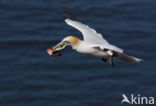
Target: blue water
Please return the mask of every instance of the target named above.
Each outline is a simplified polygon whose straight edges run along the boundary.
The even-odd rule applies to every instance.
[[[149,97],[152,96],[156,98],[156,23],[156,0],[85,0],[74,1],[72,0],[59,0],[55,1],[49,0],[1,0],[0,3],[0,68],[0,106],[44,106],[42,105],[51,106],[120,106],[123,93],[129,96],[130,94],[138,95],[138,94]],[[127,54],[141,58],[144,60],[141,64],[134,64],[116,60],[114,61],[115,65],[115,68],[110,67],[108,63],[105,63],[100,60],[93,57],[77,53],[69,47],[63,52],[63,56],[57,58],[51,57],[47,54],[46,49],[51,47],[56,44],[68,35],[73,35],[82,39],[82,36],[80,32],[69,26],[63,21],[62,14],[64,10],[68,11],[74,14],[79,20],[95,29],[99,32],[112,44],[124,49]]]

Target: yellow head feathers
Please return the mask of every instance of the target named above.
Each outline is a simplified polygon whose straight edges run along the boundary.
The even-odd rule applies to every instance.
[[[67,36],[67,37],[63,39],[63,41],[67,41],[71,44],[72,48],[74,48],[79,45],[79,43],[82,41],[76,37],[72,36]]]

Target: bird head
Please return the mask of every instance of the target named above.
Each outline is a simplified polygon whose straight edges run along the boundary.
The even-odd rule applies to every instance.
[[[79,44],[80,40],[77,38],[73,36],[70,36],[66,37],[59,43],[51,48],[47,50],[48,54],[51,55],[59,56],[62,54],[56,54],[61,51],[67,46],[72,46],[72,48],[74,48]]]
[[[65,37],[62,41],[64,42],[64,41],[69,43],[66,45],[69,45],[74,49],[78,46],[81,41],[81,40],[74,36],[69,36]]]

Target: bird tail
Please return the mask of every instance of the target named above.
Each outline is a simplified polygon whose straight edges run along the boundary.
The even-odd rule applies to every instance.
[[[126,54],[115,51],[113,51],[114,55],[115,58],[126,61],[135,63],[139,63],[144,60],[131,56],[130,56]]]

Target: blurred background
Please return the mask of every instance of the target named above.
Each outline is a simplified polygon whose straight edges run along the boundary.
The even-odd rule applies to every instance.
[[[123,93],[130,97],[131,94],[151,97],[149,96],[154,96],[156,100],[156,96],[156,51],[156,0],[81,0],[77,1],[69,0],[0,0],[0,77],[0,106],[44,106],[42,105],[51,106],[120,106]],[[74,51],[69,47],[63,52],[62,57],[52,57],[47,54],[46,50],[56,44],[68,35],[73,35],[83,39],[81,33],[75,29],[69,26],[63,21],[62,14],[65,10],[70,12],[78,18],[82,22],[93,28],[99,32],[112,44],[124,49],[127,54],[143,59],[144,61],[139,64],[134,64],[116,60],[114,62],[116,67],[112,68],[109,64],[102,61],[91,56],[80,54]]]

